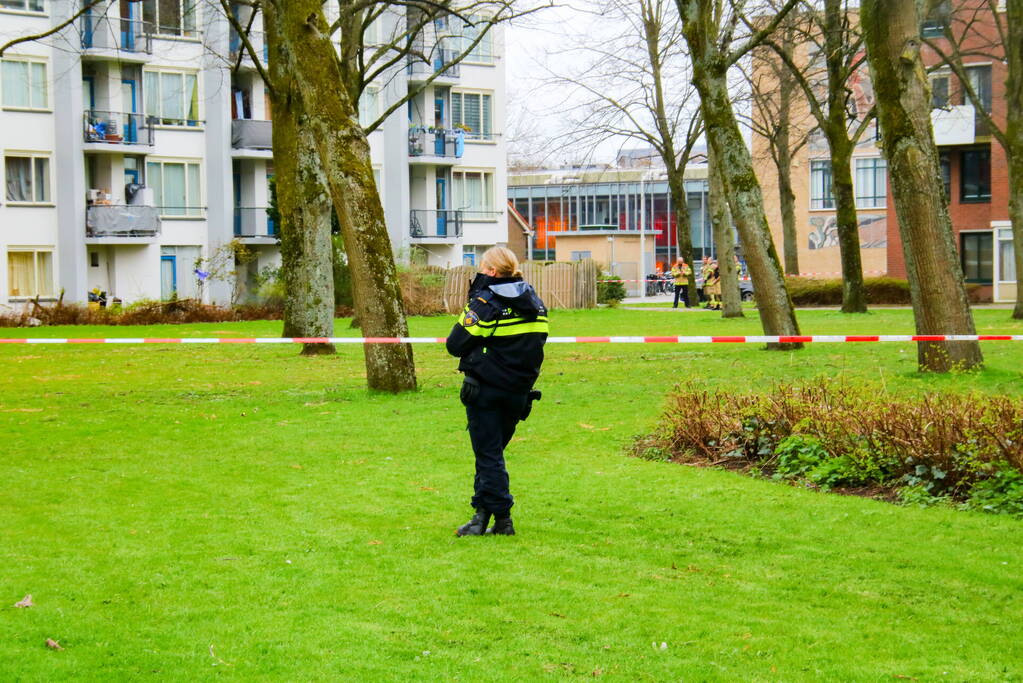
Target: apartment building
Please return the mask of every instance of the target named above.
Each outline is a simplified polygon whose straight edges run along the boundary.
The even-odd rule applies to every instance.
[[[966,281],[980,286],[979,297],[1002,302],[1016,301],[1016,290],[1011,227],[1008,218],[1008,171],[1004,153],[968,100],[956,77],[946,68],[940,68],[938,54],[924,46],[923,61],[931,68],[932,124],[954,232]],[[831,185],[831,160],[827,141],[819,131],[811,131],[806,144],[795,153],[791,167],[800,271],[812,277],[840,277],[841,271],[835,208]],[[870,124],[853,153],[853,179],[859,222],[861,258],[865,275],[906,278],[906,268],[895,208],[888,181],[886,161],[881,150],[876,125]],[[1004,125],[1005,64],[977,53],[964,59],[968,76],[998,125]],[[765,137],[753,134],[754,166],[763,188],[766,209],[775,244],[780,248],[783,240],[777,169],[770,157]],[[851,106],[861,118],[874,103],[874,89],[865,63],[850,81]],[[955,20],[951,2],[939,3],[920,29],[925,37],[941,41],[945,26]],[[992,17],[969,9],[971,25],[978,34],[970,48],[979,48],[983,41],[997,41]],[[769,77],[755,80],[767,96],[778,84]],[[794,121],[806,120],[805,103],[794,111]],[[814,58],[805,45],[796,53],[803,61]]]
[[[83,301],[94,287],[121,301],[197,296],[223,303],[253,295],[257,272],[279,265],[278,228],[267,215],[272,162],[272,110],[260,73],[227,20],[210,4],[179,0],[101,3],[49,39],[15,45],[0,61],[0,148],[4,188],[0,203],[0,304],[16,305],[29,299]],[[504,80],[500,29],[494,30],[465,59],[392,114],[370,137],[373,167],[397,258],[408,259],[414,254],[432,264],[453,265],[474,261],[484,249],[507,240],[505,211]],[[369,122],[450,61],[474,38],[471,31],[439,21],[432,25],[418,47],[433,60],[408,59],[377,80],[360,102],[360,119]],[[39,33],[70,18],[75,3],[53,0],[0,0],[0,40]],[[236,238],[255,254],[237,279],[219,276],[226,245]],[[374,23],[366,43],[384,43],[407,17],[395,12]],[[250,39],[261,61],[268,57],[260,17],[255,17]],[[249,8],[239,3],[232,10],[247,25]]]

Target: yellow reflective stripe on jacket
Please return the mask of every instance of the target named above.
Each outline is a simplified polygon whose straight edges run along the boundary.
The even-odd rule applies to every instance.
[[[467,303],[458,321],[460,326],[469,334],[473,336],[483,337],[487,337],[492,335],[497,324],[497,321],[485,321],[479,320],[478,316],[473,311],[473,315],[477,317],[474,322],[467,324],[467,317],[470,312],[470,308]]]
[[[497,337],[512,336],[530,333],[549,333],[549,325],[546,317],[540,316],[533,320],[526,320],[522,318],[511,318],[498,321],[497,327],[493,332],[493,336]]]

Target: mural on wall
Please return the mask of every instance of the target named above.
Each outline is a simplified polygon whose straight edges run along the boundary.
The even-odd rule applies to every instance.
[[[858,213],[859,225],[860,247],[864,249],[883,248],[887,247],[887,235],[886,214],[874,214]],[[808,237],[808,248],[813,251],[838,246],[837,219],[835,215],[826,216],[811,216],[809,222],[811,230]]]

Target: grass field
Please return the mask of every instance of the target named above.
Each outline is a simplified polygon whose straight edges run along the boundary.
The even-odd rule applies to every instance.
[[[415,348],[421,391],[400,397],[366,392],[360,348],[343,348],[336,358],[301,358],[291,346],[0,346],[0,680],[435,680],[500,681],[588,679],[635,680],[1023,680],[1023,521],[973,513],[898,507],[869,500],[825,495],[725,472],[631,459],[622,454],[631,438],[656,424],[666,392],[679,380],[696,378],[710,386],[740,392],[821,375],[842,375],[902,393],[946,390],[1023,395],[1023,343],[988,343],[982,372],[928,378],[915,373],[915,348],[909,344],[813,345],[797,353],[770,353],[749,345],[550,345],[540,387],[545,395],[508,449],[518,537],[456,539],[452,529],[468,518],[472,463],[453,362],[439,345]],[[553,313],[552,335],[757,334],[756,317],[727,321],[710,312],[603,310]],[[0,330],[2,336],[277,336],[279,322],[168,327]],[[883,311],[859,317],[815,310],[799,314],[804,334],[912,332],[909,311]],[[976,311],[979,330],[1021,334],[1006,310]],[[418,318],[411,322],[413,335],[444,336],[452,318]],[[12,604],[31,593],[36,607],[16,610]],[[47,637],[59,641],[64,651],[46,649]],[[358,335],[339,320],[338,334]]]

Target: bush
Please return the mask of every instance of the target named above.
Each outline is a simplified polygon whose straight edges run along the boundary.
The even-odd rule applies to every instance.
[[[915,503],[948,499],[973,509],[1023,515],[1023,401],[1000,397],[954,394],[932,394],[916,399],[880,393],[875,388],[821,379],[802,386],[779,385],[764,394],[738,395],[703,391],[692,383],[675,388],[658,431],[637,440],[632,452],[645,458],[654,453],[682,463],[723,465],[784,480],[797,481],[823,489],[865,487],[885,497]]]
[[[620,280],[619,276],[613,274],[600,272],[597,277],[597,303],[615,306],[626,297],[626,293],[624,285]]]
[[[809,306],[840,306],[842,302],[842,279],[817,279],[792,277],[786,279],[786,285],[794,305],[802,307]],[[864,285],[868,305],[911,305],[909,281],[886,277],[878,278],[865,278]],[[966,287],[971,301],[977,302],[978,285],[971,284]]]
[[[17,327],[32,326],[34,319],[43,325],[135,325],[174,324],[206,322],[225,322],[251,320],[274,320],[282,318],[283,308],[280,302],[274,302],[226,307],[207,304],[191,299],[177,299],[168,301],[139,300],[126,307],[111,307],[94,309],[82,304],[59,304],[52,306],[34,306],[30,314],[27,309],[19,313],[0,314],[0,327]]]

